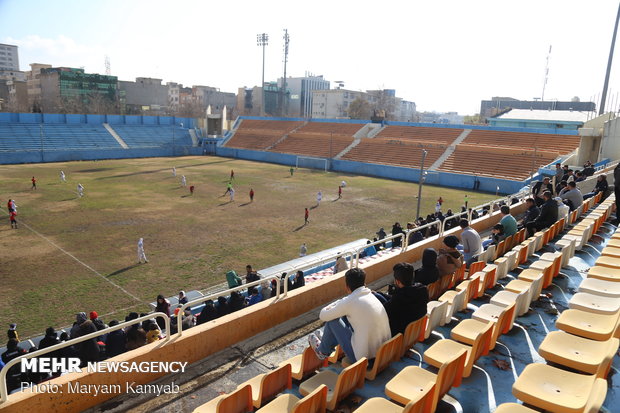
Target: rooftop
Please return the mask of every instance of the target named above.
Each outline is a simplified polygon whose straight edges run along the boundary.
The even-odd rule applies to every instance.
[[[546,121],[579,122],[584,123],[588,120],[589,112],[575,111],[551,110],[538,110],[516,109],[512,109],[509,111],[494,118],[508,120],[508,119]]]

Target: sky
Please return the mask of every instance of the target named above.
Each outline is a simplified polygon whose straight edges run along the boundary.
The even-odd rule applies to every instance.
[[[498,95],[527,100],[542,97],[545,68],[550,47],[548,79],[544,94],[545,100],[569,100],[575,96],[584,101],[600,99],[618,4],[611,0],[584,1],[564,0],[512,0],[358,1],[238,1],[188,0],[166,1],[120,0],[78,1],[0,0],[0,42],[19,46],[20,70],[28,70],[30,63],[47,63],[56,66],[83,67],[88,72],[105,74],[105,55],[110,58],[111,72],[121,80],[150,77],[191,85],[205,85],[236,93],[239,87],[260,85],[262,69],[262,49],[256,43],[257,33],[268,33],[270,42],[266,48],[265,80],[275,80],[283,74],[283,29],[288,29],[290,40],[287,76],[303,76],[307,71],[331,81],[343,81],[346,89],[361,90],[384,88],[395,89],[398,97],[416,102],[418,111],[456,111],[463,115],[479,113],[480,101]],[[615,109],[620,105],[620,58],[617,54],[612,68],[608,104]]]

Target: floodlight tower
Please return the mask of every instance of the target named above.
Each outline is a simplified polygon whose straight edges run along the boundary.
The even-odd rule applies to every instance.
[[[261,101],[261,115],[264,116],[265,112],[265,95],[264,84],[265,62],[265,48],[268,44],[268,34],[264,33],[260,33],[262,34],[257,34],[257,46],[262,46],[263,52],[262,72],[261,93],[262,98]]]
[[[284,29],[284,37],[283,35],[284,43],[284,72],[282,88],[282,108],[281,115],[286,116],[288,111],[287,110],[286,85],[287,86],[286,70],[288,58],[289,44],[290,38],[287,29]]]
[[[602,95],[599,110],[599,115],[603,115],[605,111],[606,100],[611,68],[613,58],[613,54],[615,46],[616,37],[618,29],[618,25],[620,18],[620,3],[619,6],[616,18],[612,39],[608,62]]]

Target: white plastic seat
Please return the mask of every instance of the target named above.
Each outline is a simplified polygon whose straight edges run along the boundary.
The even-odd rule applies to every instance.
[[[579,292],[572,297],[569,302],[569,308],[573,309],[577,309],[598,314],[609,315],[618,314],[620,311],[620,300],[614,297],[607,297],[581,292]]]
[[[616,298],[620,297],[620,282],[609,281],[593,278],[588,278],[583,280],[579,287],[578,292],[590,293],[590,294],[603,296],[608,297]]]

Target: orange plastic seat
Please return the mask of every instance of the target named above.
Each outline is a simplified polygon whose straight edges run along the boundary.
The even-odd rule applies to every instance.
[[[592,278],[599,279],[607,281],[620,282],[620,268],[616,268],[603,266],[594,266],[589,269],[587,274],[587,278]]]
[[[516,403],[505,403],[497,407],[496,411],[495,409],[495,413],[540,413],[536,410],[533,410],[520,404]]]
[[[326,403],[328,390],[327,386],[323,385],[318,387],[312,392],[302,399],[300,399],[291,393],[282,395],[256,411],[258,413],[324,413],[326,410]]]
[[[402,351],[403,335],[399,332],[398,334],[382,344],[377,351],[373,365],[371,369],[366,371],[366,379],[370,381],[374,380],[377,374],[387,368],[390,363],[399,359]],[[346,357],[344,357],[341,362],[342,366],[345,367],[351,365],[350,360]]]
[[[426,315],[419,319],[408,324],[405,330],[403,337],[402,348],[401,347],[400,357],[403,357],[407,352],[410,349],[419,341],[424,339],[425,328],[428,321],[428,316]]]
[[[221,395],[202,405],[193,410],[193,413],[247,413],[253,411],[252,394],[251,385],[245,385],[228,394]]]
[[[430,399],[430,393],[426,393],[426,396],[419,400],[409,402],[403,409],[403,407],[385,399],[380,397],[371,398],[354,411],[357,413],[422,413],[426,412],[425,407]]]
[[[293,379],[297,380],[301,380],[323,367],[327,365],[327,360],[321,360],[316,356],[316,352],[310,347],[306,347],[302,353],[280,363],[279,366],[287,364],[291,364],[291,374]]]
[[[448,302],[432,301],[427,302],[427,320],[426,327],[424,335],[424,341],[428,338],[433,330],[445,323],[446,313],[448,305]]]
[[[556,322],[556,327],[568,333],[598,341],[606,341],[613,337],[618,337],[618,315],[602,315],[576,309],[567,309],[561,313]]]
[[[494,349],[499,336],[508,332],[512,327],[512,320],[516,306],[514,303],[511,306],[505,307],[496,320],[488,320],[488,321],[472,319],[467,319],[463,320],[451,330],[451,337],[455,340],[473,346],[474,343],[479,334],[483,333],[486,329],[488,324],[491,323],[493,327],[493,330],[489,344],[489,348],[490,350]]]
[[[592,294],[601,296],[608,297],[620,298],[620,283],[613,281],[609,281],[593,278],[588,278],[583,280],[578,288],[578,292],[584,292]]]
[[[291,366],[290,364],[286,364],[268,373],[260,374],[240,385],[237,387],[240,388],[249,385],[252,390],[252,401],[255,408],[261,408],[262,404],[275,398],[275,396],[283,391],[292,387]]]

